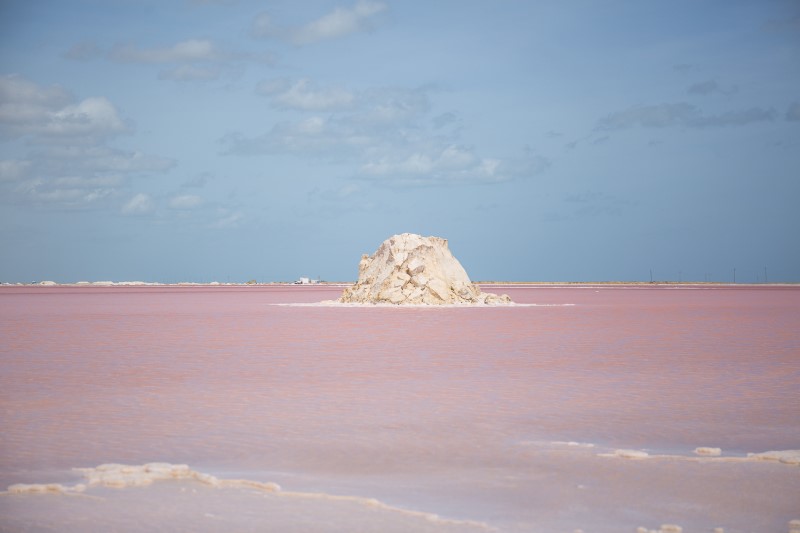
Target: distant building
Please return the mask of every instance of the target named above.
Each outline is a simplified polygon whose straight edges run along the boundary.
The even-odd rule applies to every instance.
[[[299,284],[303,285],[308,284],[316,284],[320,283],[320,279],[311,279],[307,277],[301,277],[296,281],[295,280],[294,284]]]

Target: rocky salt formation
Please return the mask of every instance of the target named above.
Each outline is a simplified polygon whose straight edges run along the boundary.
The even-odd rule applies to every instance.
[[[414,234],[405,233],[395,235],[384,241],[372,256],[363,255],[360,262],[358,282],[346,289],[338,301],[342,303],[356,303],[412,305],[483,304],[496,305],[512,303],[508,296],[482,292],[477,285],[473,284],[462,266],[449,250],[447,240],[439,237],[424,237]]]

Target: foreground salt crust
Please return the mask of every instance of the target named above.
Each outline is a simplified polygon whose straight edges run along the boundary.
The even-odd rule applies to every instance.
[[[479,287],[471,282],[465,270],[449,250],[447,240],[439,237],[423,237],[417,234],[403,233],[389,238],[383,242],[372,256],[363,255],[359,264],[358,282],[346,289],[338,301],[342,303],[382,303],[400,305],[420,305],[484,304],[495,305],[512,303],[507,295],[500,296],[490,293],[482,293]]]
[[[445,519],[435,514],[392,506],[373,498],[314,492],[295,492],[283,490],[278,484],[244,479],[224,479],[191,469],[188,465],[157,462],[138,465],[109,463],[92,468],[73,469],[85,478],[75,485],[53,484],[16,484],[1,494],[7,498],[6,512],[21,513],[15,516],[18,524],[32,525],[30,508],[53,518],[51,530],[63,530],[57,525],[64,516],[76,524],[85,524],[89,516],[100,524],[94,531],[110,530],[121,524],[120,531],[137,531],[144,524],[166,524],[169,519],[156,513],[128,528],[113,509],[138,507],[147,501],[143,491],[119,492],[129,488],[143,487],[165,480],[160,487],[152,489],[155,498],[166,498],[178,494],[209,494],[217,489],[227,491],[217,497],[227,502],[250,501],[249,507],[213,504],[203,516],[208,520],[207,526],[195,521],[191,530],[201,531],[234,530],[238,530],[230,514],[232,510],[254,520],[249,525],[274,525],[276,530],[297,530],[298,525],[305,525],[304,518],[320,512],[335,512],[336,520],[353,520],[353,524],[364,525],[371,516],[379,520],[380,527],[355,527],[336,531],[358,530],[411,531],[438,533],[457,531],[464,533],[475,530],[496,531],[494,526],[482,521]],[[798,450],[776,451],[731,458],[652,455],[640,450],[620,449],[606,455],[628,459],[645,459],[641,464],[642,472],[653,472],[652,460],[667,458],[688,460],[702,463],[729,460],[733,462],[763,462],[797,456]],[[547,460],[566,460],[565,452],[585,457],[595,455],[590,451],[595,445],[571,441],[527,441],[522,443],[551,449],[555,454]],[[641,525],[634,530],[638,533],[683,533],[682,521],[661,523],[653,521],[646,527]],[[789,533],[798,533],[798,520],[789,521]],[[175,505],[184,505],[184,512],[191,514],[190,507],[185,506],[188,500],[182,499]],[[253,504],[266,513],[254,518]],[[595,528],[559,529],[587,533]],[[726,528],[714,526],[713,533],[725,533]],[[264,500],[240,500],[258,497]],[[326,531],[325,527],[308,531]],[[578,486],[584,491],[592,487]]]
[[[285,491],[276,483],[242,479],[224,479],[191,469],[188,465],[158,462],[139,465],[109,463],[90,468],[78,468],[72,469],[84,476],[86,483],[78,483],[72,486],[57,483],[39,484],[13,484],[1,495],[42,495],[47,494],[80,495],[92,487],[104,487],[120,489],[148,486],[157,481],[175,480],[194,481],[216,488],[233,488],[248,489],[270,494],[277,497],[307,500],[322,500],[355,504],[383,511],[402,514],[406,517],[417,518],[433,524],[468,527],[493,532],[494,528],[483,522],[471,520],[447,519],[433,513],[405,509],[389,505],[373,498],[312,492]]]

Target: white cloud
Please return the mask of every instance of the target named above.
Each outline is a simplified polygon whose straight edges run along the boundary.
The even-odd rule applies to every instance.
[[[25,160],[0,160],[0,182],[17,181],[27,176],[32,165],[31,161]]]
[[[231,212],[223,208],[217,209],[218,219],[210,226],[217,228],[232,228],[240,226],[245,217],[243,213],[239,211]]]
[[[153,200],[149,195],[142,193],[138,193],[129,200],[121,209],[122,214],[129,215],[138,215],[150,213],[154,210],[155,206]]]
[[[263,135],[249,138],[238,134],[227,135],[222,141],[227,145],[227,153],[242,155],[275,154],[294,154],[305,157],[319,157],[340,163],[351,162],[358,177],[375,183],[416,186],[491,183],[520,179],[541,173],[550,163],[542,157],[520,157],[502,158],[480,156],[474,149],[457,144],[460,128],[451,128],[446,135],[431,132],[446,125],[461,122],[454,113],[439,116],[440,120],[430,120],[429,88],[412,89],[395,87],[373,89],[357,92],[343,91],[340,98],[332,98],[329,89],[318,89],[305,79],[300,82],[278,79],[263,81],[257,91],[298,110],[312,110],[317,107],[341,105],[333,115],[314,114],[298,120],[279,122]]]
[[[727,88],[722,86],[714,80],[708,80],[706,81],[698,82],[693,84],[687,88],[687,93],[697,95],[708,95],[717,93],[725,95],[730,95],[735,93],[738,91],[738,87],[734,85]]]
[[[195,195],[179,195],[171,199],[169,203],[170,208],[178,210],[190,210],[201,206],[204,201],[202,197]]]
[[[302,215],[326,218],[335,218],[344,215],[351,215],[355,213],[372,211],[378,207],[375,202],[360,184],[352,182],[348,182],[334,188],[325,188],[315,187],[309,191],[307,196],[309,203],[307,210],[301,210]]]
[[[337,8],[333,11],[309,23],[295,31],[292,36],[292,41],[299,45],[310,44],[329,39],[339,38],[368,28],[370,19],[388,7],[385,3],[366,0],[360,0],[351,8]]]
[[[232,133],[221,140],[228,145],[227,153],[246,155],[274,153],[294,153],[308,155],[339,158],[353,155],[357,152],[372,151],[385,145],[394,146],[405,144],[411,132],[423,129],[422,121],[430,107],[426,89],[395,88],[374,89],[352,94],[352,104],[340,110],[339,114],[326,117],[316,115],[293,121],[284,121],[275,124],[270,131],[260,136],[248,138]],[[293,84],[284,80],[269,80],[260,86],[261,93],[284,94]],[[339,103],[350,100],[349,96],[339,98]],[[322,98],[315,99],[315,103],[322,105]],[[325,103],[333,105],[331,99]]]
[[[89,97],[77,103],[68,103],[71,99],[66,91],[57,86],[44,88],[16,75],[0,77],[0,129],[4,136],[13,138],[32,134],[39,140],[68,137],[85,142],[87,138],[108,137],[127,131],[128,127],[111,102],[104,97]]]
[[[480,158],[470,149],[454,145],[448,145],[435,151],[425,152],[415,152],[401,159],[386,157],[376,161],[370,161],[361,166],[361,173],[366,176],[387,179],[394,182],[415,183],[435,183],[459,181],[465,182],[474,181],[498,181],[500,177],[497,171],[500,162],[496,159]]]
[[[378,137],[352,127],[340,120],[327,119],[320,116],[312,116],[296,121],[288,121],[276,123],[267,134],[252,138],[246,138],[239,135],[230,135],[222,139],[228,146],[228,153],[242,155],[252,155],[278,153],[291,153],[308,156],[340,158],[366,150],[380,141]]]
[[[82,176],[69,176],[52,179],[49,183],[56,188],[107,188],[119,186],[123,183],[122,177],[118,175],[105,175],[103,176],[92,176],[88,177]]]
[[[91,177],[75,176],[66,176],[55,178],[33,177],[20,181],[12,190],[14,200],[22,199],[25,203],[38,205],[57,204],[62,207],[79,208],[85,208],[103,199],[114,195],[116,188],[124,181],[118,176]]]
[[[542,172],[550,164],[545,158],[537,157],[506,159],[480,157],[470,148],[454,145],[446,145],[424,151],[418,151],[403,157],[389,156],[367,162],[361,167],[360,172],[362,176],[390,185],[418,186],[433,185],[451,185],[477,183],[495,183],[532,177]]]
[[[125,123],[119,116],[116,109],[110,101],[103,97],[90,97],[74,105],[67,106],[51,115],[50,119],[40,127],[41,133],[60,136],[67,135],[107,135],[122,132],[127,130]]]
[[[423,89],[412,89],[392,87],[367,90],[361,95],[362,107],[361,111],[352,115],[352,121],[382,127],[387,124],[392,123],[399,124],[416,122],[430,110],[430,103],[427,91]]]
[[[167,171],[176,164],[173,160],[136,151],[129,151],[105,146],[106,140],[130,129],[112,103],[104,97],[90,97],[76,102],[61,86],[43,87],[18,75],[0,77],[0,131],[4,137],[12,139],[23,138],[27,140],[27,153],[20,158],[0,161],[0,197],[5,202],[27,205],[48,205],[71,208],[88,208],[94,206],[111,205],[103,201],[117,197],[133,177]]]
[[[209,39],[188,39],[168,46],[145,48],[134,44],[116,45],[106,57],[110,60],[118,63],[160,65],[169,65],[158,72],[158,80],[185,82],[209,82],[225,77],[233,78],[242,74],[244,64],[251,62],[263,65],[273,65],[276,60],[274,54],[267,51],[249,52],[231,50],[222,48]]]
[[[338,7],[332,11],[298,28],[289,28],[277,26],[268,12],[261,12],[254,17],[250,30],[251,36],[258,38],[279,38],[300,46],[343,37],[358,32],[367,30],[371,28],[374,17],[389,8],[385,2],[370,0],[358,0],[352,7]]]
[[[706,115],[696,106],[683,102],[679,102],[635,107],[612,113],[598,121],[597,130],[608,130],[621,129],[638,126],[648,128],[683,127],[695,128],[735,126],[747,125],[751,123],[774,120],[776,113],[773,109],[753,108],[742,110],[730,111],[715,115]]]
[[[219,69],[214,67],[200,67],[186,64],[177,66],[176,67],[160,71],[157,77],[161,80],[182,81],[212,81],[218,79],[220,75]]]
[[[87,207],[102,199],[117,197],[133,177],[167,170],[175,164],[172,160],[136,152],[129,152],[104,146],[70,145],[57,144],[44,146],[30,152],[27,160],[0,161],[0,179],[0,184],[4,185],[0,190],[6,200],[26,204],[55,204],[62,202],[65,206],[74,208]]]
[[[78,61],[87,61],[101,57],[103,53],[102,49],[95,43],[90,41],[84,41],[75,44],[68,50],[63,55],[65,58]]]
[[[796,121],[794,122],[800,121],[800,102],[794,102],[789,105],[785,115],[786,120],[791,121]]]
[[[198,6],[217,5],[224,6],[231,5],[235,5],[239,0],[189,0],[190,4]]]
[[[307,111],[349,111],[341,117],[341,122],[358,123],[358,128],[364,128],[370,125],[382,127],[389,123],[398,123],[415,121],[430,110],[430,104],[427,89],[412,89],[397,87],[376,88],[363,91],[355,91],[337,87],[320,87],[308,79],[291,80],[283,78],[262,80],[256,87],[256,92],[269,98],[276,107]]]
[[[54,114],[65,107],[72,99],[68,92],[59,86],[41,87],[33,82],[18,75],[8,75],[0,77],[0,127],[6,136],[17,136],[41,128],[53,120]]]
[[[604,192],[590,191],[585,192],[571,193],[564,196],[563,200],[569,207],[570,214],[562,213],[558,216],[562,220],[573,220],[591,217],[619,216],[637,206],[636,202],[610,194]]]
[[[281,108],[314,111],[345,109],[353,105],[356,98],[354,93],[343,89],[334,87],[324,88],[318,88],[309,79],[301,79],[294,81],[283,79],[274,79],[260,82],[255,90],[260,94],[270,97],[274,105]]]
[[[260,38],[265,38],[278,37],[280,34],[280,30],[276,28],[269,13],[265,12],[261,12],[255,16],[252,23],[250,32],[253,37]]]
[[[749,109],[729,111],[718,115],[704,115],[689,125],[692,127],[718,127],[741,126],[758,122],[771,121],[776,117],[777,113],[772,109],[766,109],[754,107]]]
[[[440,129],[442,128],[458,122],[459,120],[456,114],[452,112],[447,112],[434,117],[432,120],[435,129]]]
[[[629,109],[612,113],[600,120],[598,124],[599,129],[620,129],[635,126],[658,128],[686,124],[697,119],[700,115],[699,108],[687,103],[670,103],[655,105],[634,107]]]
[[[36,166],[39,171],[52,175],[98,173],[138,174],[165,171],[173,167],[175,162],[171,159],[145,154],[141,152],[115,149],[102,145],[89,146],[81,145],[54,145],[33,151],[30,155],[36,162]]]
[[[71,100],[71,96],[66,90],[59,86],[41,87],[33,82],[24,78],[19,75],[13,74],[0,77],[0,101],[4,105],[8,103],[13,104],[28,104],[40,106],[49,109],[61,107]]]
[[[189,39],[167,47],[139,48],[131,44],[116,46],[109,56],[114,61],[125,63],[168,63],[177,62],[210,61],[220,59],[223,55],[212,41],[205,39]]]

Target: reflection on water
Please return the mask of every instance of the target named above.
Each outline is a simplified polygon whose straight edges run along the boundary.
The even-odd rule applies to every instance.
[[[530,442],[572,441],[687,455],[698,446],[721,447],[726,455],[800,447],[800,290],[792,288],[669,289],[665,288],[505,288],[516,302],[575,306],[443,309],[287,307],[269,304],[336,299],[341,288],[317,287],[247,287],[3,288],[0,292],[0,399],[0,484],[40,480],[43,472],[64,477],[71,467],[113,462],[138,464],[154,461],[187,463],[202,470],[296,483],[298,488],[379,496],[407,505],[431,506],[439,513],[494,520],[512,530],[523,522],[535,493],[540,507],[561,497],[535,489],[537,475],[558,487],[556,471],[532,472],[531,465],[559,450],[531,448]],[[614,477],[638,466],[600,461],[590,451],[572,452],[570,462]],[[487,491],[499,496],[485,503]]]

